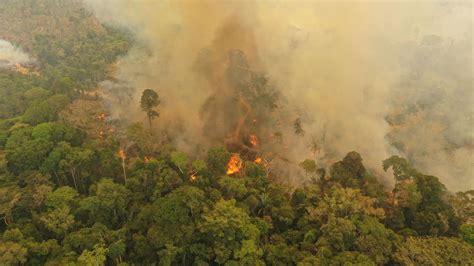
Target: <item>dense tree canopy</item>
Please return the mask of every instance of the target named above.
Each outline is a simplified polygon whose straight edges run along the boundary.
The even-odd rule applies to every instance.
[[[329,167],[327,173],[311,158],[295,164],[301,171],[305,183],[297,187],[289,187],[280,182],[285,176],[270,172],[267,165],[247,158],[243,159],[241,172],[225,174],[232,153],[222,146],[216,146],[197,155],[180,150],[156,136],[151,136],[141,123],[131,124],[119,134],[95,133],[64,118],[63,112],[71,112],[71,103],[90,98],[88,93],[110,73],[108,69],[130,46],[129,36],[124,32],[104,26],[98,31],[85,22],[92,19],[90,14],[72,4],[64,16],[81,25],[80,34],[68,36],[37,34],[26,45],[37,59],[39,75],[24,75],[5,70],[0,72],[0,265],[420,265],[474,265],[474,191],[450,193],[437,177],[420,172],[402,157],[394,156],[383,161],[383,169],[393,171],[394,188],[383,186],[379,177],[367,169],[360,154],[353,150]],[[252,76],[253,92],[239,82],[240,69],[246,65],[240,62],[237,70],[233,70],[231,78],[247,94],[254,94],[250,104],[268,110],[276,108],[274,94],[267,90],[267,79],[261,75]],[[157,93],[152,90],[144,90],[140,105],[148,116],[150,127],[160,101]],[[306,134],[298,118],[293,125],[297,136]],[[11,1],[11,5],[33,5],[35,1]],[[53,5],[60,5],[60,1],[41,1]],[[48,9],[38,8],[40,14]]]

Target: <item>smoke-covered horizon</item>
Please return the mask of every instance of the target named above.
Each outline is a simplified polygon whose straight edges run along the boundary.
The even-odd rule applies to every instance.
[[[100,20],[112,25],[124,28],[133,33],[136,45],[119,62],[114,81],[105,81],[102,85],[108,92],[106,100],[112,116],[133,122],[142,120],[144,116],[139,107],[139,99],[143,90],[149,88],[155,89],[163,100],[155,129],[177,135],[176,142],[179,148],[191,150],[201,143],[213,143],[208,133],[202,131],[208,120],[202,111],[204,105],[214,98],[212,106],[216,135],[221,129],[225,134],[227,113],[233,96],[224,80],[228,66],[228,54],[230,50],[243,50],[250,69],[264,74],[280,96],[278,113],[258,138],[266,138],[270,129],[277,128],[283,137],[285,150],[281,150],[290,161],[299,162],[310,157],[325,166],[341,158],[348,152],[354,150],[360,153],[369,169],[382,176],[381,161],[394,154],[405,156],[422,171],[438,176],[450,190],[474,189],[472,111],[473,100],[472,73],[472,4],[467,2],[452,3],[444,2],[358,2],[218,1],[106,1],[84,0]],[[297,118],[305,134],[294,134],[293,122]],[[205,66],[198,64],[204,60]]]

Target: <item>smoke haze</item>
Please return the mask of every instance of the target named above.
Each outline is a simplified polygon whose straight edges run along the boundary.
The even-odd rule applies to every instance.
[[[10,68],[14,66],[16,64],[23,64],[28,63],[31,61],[28,55],[19,48],[16,47],[8,41],[0,39],[0,68]]]
[[[229,130],[228,125],[232,94],[225,80],[229,51],[236,49],[243,51],[251,69],[265,74],[280,96],[277,113],[266,127],[280,131],[284,139],[285,155],[290,161],[297,163],[309,157],[326,166],[353,150],[360,152],[365,164],[377,174],[382,175],[381,161],[394,154],[405,156],[422,171],[438,176],[450,190],[474,189],[473,158],[473,133],[472,4],[468,2],[407,2],[363,1],[343,2],[299,1],[137,1],[120,0],[107,1],[85,0],[86,4],[105,22],[125,29],[133,33],[136,43],[126,56],[119,61],[115,80],[102,83],[112,116],[129,122],[140,121],[145,117],[138,106],[142,90],[149,88],[156,89],[162,100],[156,130],[178,136],[175,141],[180,149],[194,150],[199,143],[213,145],[216,139],[210,135],[223,135]],[[204,131],[209,120],[202,109],[212,99],[211,114],[215,132]],[[300,119],[304,135],[294,135],[294,119]],[[260,138],[267,138],[268,128]]]

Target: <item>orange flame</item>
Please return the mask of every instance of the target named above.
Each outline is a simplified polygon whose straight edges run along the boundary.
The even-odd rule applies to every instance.
[[[197,176],[194,174],[193,173],[190,177],[191,181],[193,182],[197,180]]]
[[[106,119],[107,115],[106,113],[102,113],[96,117],[98,118],[97,119],[102,121]]]
[[[118,153],[118,155],[123,161],[126,157],[126,155],[124,150],[122,149],[120,149]]]
[[[256,146],[258,142],[257,137],[255,134],[251,134],[250,137],[250,139],[249,140],[252,145],[252,146]]]
[[[23,75],[25,75],[29,74],[29,69],[26,68],[22,66],[18,63],[16,63],[15,66],[15,70]]]
[[[239,154],[233,154],[227,164],[227,169],[226,173],[229,175],[239,172],[241,170],[243,163],[239,156]]]
[[[264,161],[263,160],[261,157],[257,157],[254,161],[255,163],[260,164]]]

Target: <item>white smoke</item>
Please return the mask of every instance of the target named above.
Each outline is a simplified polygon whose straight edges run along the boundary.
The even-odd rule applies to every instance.
[[[16,64],[26,64],[31,62],[30,56],[20,49],[21,48],[16,47],[11,43],[5,40],[0,39],[0,68],[10,68],[14,66]]]

